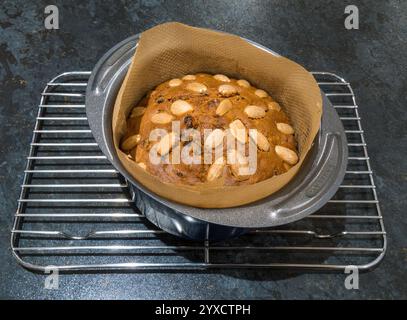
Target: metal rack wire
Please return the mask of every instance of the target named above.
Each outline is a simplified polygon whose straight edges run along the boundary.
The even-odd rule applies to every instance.
[[[335,74],[324,72],[313,72],[319,85],[332,102],[345,126],[349,149],[349,163],[344,181],[336,195],[324,207],[314,214],[297,222],[277,228],[256,230],[238,238],[219,243],[195,242],[179,239],[160,230],[150,224],[134,205],[131,189],[126,182],[102,154],[92,136],[85,113],[85,91],[90,72],[68,72],[60,75],[49,82],[43,91],[39,107],[13,227],[11,231],[11,246],[13,254],[20,264],[31,270],[44,271],[46,267],[53,266],[63,271],[94,270],[139,270],[231,268],[268,268],[342,270],[351,264],[362,270],[370,269],[381,261],[386,251],[386,236],[357,104],[350,84]]]

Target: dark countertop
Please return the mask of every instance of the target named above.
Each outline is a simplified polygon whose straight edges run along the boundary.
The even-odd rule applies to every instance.
[[[407,298],[407,288],[405,277],[407,258],[407,221],[405,217],[407,177],[406,81],[407,49],[407,1],[351,1],[359,7],[360,30],[346,30],[343,25],[345,4],[337,1],[185,1],[54,1],[60,11],[60,30],[47,31],[43,26],[44,10],[49,1],[3,0],[0,6],[0,122],[1,126],[0,143],[2,150],[0,154],[1,203],[0,228],[0,298],[46,299],[94,298],[98,299],[113,298],[230,298],[273,298],[280,299],[303,298],[342,299],[373,298]],[[59,290],[51,291],[43,289],[44,276],[30,272],[19,266],[11,255],[9,244],[10,231],[18,197],[41,90],[47,81],[63,71],[90,70],[105,51],[122,39],[160,23],[175,20],[189,24],[231,32],[254,40],[300,63],[310,70],[333,71],[350,81],[355,91],[362,119],[389,242],[385,259],[376,269],[360,275],[360,289],[349,291],[344,288],[344,273],[293,273],[266,270],[250,271],[166,273],[88,274],[62,275]]]

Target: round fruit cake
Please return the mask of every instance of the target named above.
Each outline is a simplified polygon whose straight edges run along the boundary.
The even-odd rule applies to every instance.
[[[252,184],[285,172],[298,162],[296,143],[294,132],[288,117],[277,102],[266,91],[254,87],[244,79],[236,80],[220,74],[214,75],[200,73],[166,81],[147,94],[132,110],[127,120],[127,131],[121,142],[121,150],[127,154],[129,159],[136,162],[139,166],[164,182],[189,185],[196,185],[204,183],[215,183],[228,186],[233,185]]]

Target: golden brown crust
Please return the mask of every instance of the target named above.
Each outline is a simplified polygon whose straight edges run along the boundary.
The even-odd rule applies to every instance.
[[[130,151],[126,150],[137,163],[145,163],[147,172],[159,177],[164,182],[190,185],[194,185],[207,182],[210,164],[184,164],[165,164],[153,165],[149,159],[149,151],[156,142],[149,141],[150,132],[154,129],[161,128],[171,132],[173,123],[153,123],[151,119],[154,115],[165,112],[181,122],[181,130],[189,128],[197,129],[201,133],[202,151],[204,140],[203,129],[220,129],[227,130],[232,122],[239,119],[247,129],[256,129],[265,136],[271,147],[257,150],[257,171],[243,180],[234,175],[229,165],[224,165],[222,176],[224,185],[233,185],[252,184],[285,172],[290,168],[275,152],[275,146],[280,146],[288,148],[296,152],[296,143],[294,135],[281,132],[277,127],[277,123],[283,123],[290,124],[289,119],[282,109],[274,108],[269,109],[269,104],[274,101],[270,95],[259,94],[258,88],[252,86],[248,87],[246,82],[230,78],[226,83],[222,77],[205,74],[196,74],[195,80],[187,80],[183,79],[166,81],[158,86],[144,98],[134,107],[146,107],[144,114],[127,118],[127,125],[128,129],[122,141],[133,135],[140,134],[141,139],[137,146]],[[183,104],[177,116],[171,110],[171,105],[178,100],[186,101],[194,108],[182,114]],[[236,94],[225,92],[218,88],[223,85],[231,86],[236,90]],[[226,98],[232,103],[232,107],[228,106],[219,111],[219,104]],[[264,109],[264,115],[255,108],[247,110],[247,106],[256,106]],[[185,146],[188,142],[181,142],[181,147]],[[191,85],[191,83],[199,83],[200,85]]]

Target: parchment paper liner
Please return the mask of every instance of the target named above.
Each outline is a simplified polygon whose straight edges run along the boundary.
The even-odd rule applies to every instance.
[[[265,51],[255,47],[239,37],[210,30],[187,26],[179,23],[164,23],[142,33],[132,62],[116,99],[113,113],[112,124],[115,148],[120,160],[124,166],[141,184],[162,197],[187,205],[205,208],[218,208],[238,206],[259,200],[277,191],[289,182],[298,171],[319,129],[322,110],[322,102],[319,88],[312,75],[299,65],[284,57],[276,57]],[[281,105],[289,116],[295,130],[299,149],[299,162],[287,172],[252,185],[227,187],[207,185],[192,186],[164,183],[159,178],[149,174],[128,158],[119,148],[120,140],[126,130],[126,119],[132,108],[147,92],[168,79],[181,77],[186,74],[200,73],[222,73],[234,78],[247,79],[252,85],[265,90]]]

